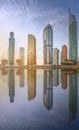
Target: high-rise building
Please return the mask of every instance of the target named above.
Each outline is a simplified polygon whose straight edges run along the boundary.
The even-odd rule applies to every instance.
[[[77,61],[78,59],[78,40],[77,35],[78,37],[77,29],[77,25],[76,16],[70,13],[70,10],[69,12],[69,58],[70,60],[74,60]]]
[[[59,49],[58,48],[54,48],[53,51],[53,65],[58,65],[59,63]]]
[[[33,35],[29,34],[28,35],[28,44],[27,57],[27,64],[30,65],[36,65],[36,39]]]
[[[43,38],[44,52],[44,64],[52,64],[53,58],[52,59],[53,55],[52,57],[53,51],[53,30],[51,25],[49,23],[44,29],[43,34]]]
[[[9,64],[13,65],[15,61],[15,44],[14,33],[12,32],[10,32],[9,45]]]
[[[20,47],[20,58],[22,62],[22,65],[24,65],[24,48],[22,47]]]
[[[62,63],[66,62],[64,61],[67,60],[67,46],[65,45],[62,46],[61,57],[61,63]]]
[[[44,92],[43,97],[43,101],[44,105],[49,112],[52,108],[53,102],[53,75],[52,70],[44,70],[44,91],[43,89]]]

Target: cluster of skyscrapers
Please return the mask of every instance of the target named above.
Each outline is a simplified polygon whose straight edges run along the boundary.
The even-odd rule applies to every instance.
[[[74,16],[74,15],[70,13],[70,10],[69,13],[69,28],[68,26],[69,32],[68,30],[69,34],[69,42],[68,49],[66,45],[63,45],[62,47],[61,54],[60,63],[63,63],[73,61],[77,62],[78,60],[78,39],[77,34],[78,36],[77,29],[77,25],[76,16]],[[59,49],[57,48],[53,48],[53,29],[51,25],[49,24],[44,28],[43,35],[43,57],[44,65],[58,65],[59,63]],[[36,40],[35,36],[31,35],[33,34],[28,34],[28,40],[27,57],[27,65],[36,65]],[[2,64],[7,63],[7,61],[10,65],[14,65],[15,63],[15,42],[14,33],[12,32],[10,32],[9,44],[8,55],[9,53],[9,57],[8,59],[10,60],[2,60]],[[20,47],[20,55],[19,59],[16,60],[16,63],[20,65],[24,65],[24,58],[25,60],[24,53],[24,48],[22,47]],[[69,54],[69,55],[67,58],[67,54]],[[68,51],[69,49],[69,53]]]

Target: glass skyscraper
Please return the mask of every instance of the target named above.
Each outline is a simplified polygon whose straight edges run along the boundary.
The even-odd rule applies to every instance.
[[[52,49],[53,45],[53,30],[51,25],[49,23],[45,28],[43,32],[43,37],[44,51],[44,64],[52,64],[53,58],[53,47]]]
[[[14,33],[12,32],[10,32],[9,45],[9,64],[13,65],[15,60],[14,57],[15,59],[15,44]]]
[[[24,65],[24,47],[20,47],[20,54],[21,64]]]
[[[36,65],[36,39],[32,34],[28,34],[28,43],[27,56],[27,64],[30,65]]]
[[[77,61],[78,59],[78,46],[77,33],[77,25],[76,16],[72,15],[69,10],[69,58],[70,60],[74,60]]]

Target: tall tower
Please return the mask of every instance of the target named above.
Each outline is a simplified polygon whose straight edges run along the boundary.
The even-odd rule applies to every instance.
[[[28,44],[27,57],[28,55],[27,60],[27,64],[30,65],[36,65],[36,39],[33,35],[29,34],[28,35]]]
[[[67,60],[67,46],[65,45],[62,46],[61,59],[61,63],[62,63],[66,62],[64,61]]]
[[[77,32],[77,25],[76,16],[70,13],[70,10],[69,12],[69,58],[70,60],[74,60],[77,61],[78,59],[78,45]]]
[[[58,48],[54,48],[53,51],[53,65],[58,65],[59,63],[59,49]]]
[[[49,23],[45,28],[43,32],[43,38],[44,52],[44,64],[52,64],[52,63],[53,55],[52,57],[53,53],[53,47],[52,49],[53,45],[53,30],[51,25]]]
[[[24,48],[22,47],[20,47],[20,58],[22,61],[22,65],[24,65]]]
[[[15,60],[15,44],[14,33],[12,32],[10,32],[9,45],[9,64],[13,65]]]

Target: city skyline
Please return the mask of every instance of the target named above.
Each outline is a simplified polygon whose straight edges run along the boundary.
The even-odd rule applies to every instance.
[[[5,1],[1,2],[2,7],[0,10],[0,23],[1,27],[0,38],[1,43],[0,56],[6,58],[7,54],[6,45],[8,49],[8,42],[9,32],[13,31],[15,33],[16,45],[16,58],[18,58],[19,53],[19,49],[17,49],[21,46],[25,48],[26,48],[27,44],[27,34],[31,33],[32,34],[37,38],[37,51],[38,53],[39,49],[41,50],[37,56],[37,63],[39,64],[43,63],[43,58],[42,60],[43,54],[43,50],[42,45],[43,41],[42,37],[43,29],[48,23],[53,25],[54,35],[53,43],[54,47],[58,47],[59,50],[61,50],[61,47],[63,43],[67,45],[68,45],[68,8],[70,8],[72,13],[76,15],[77,21],[79,24],[79,20],[78,13],[79,12],[78,5],[79,0],[69,0],[71,1],[65,0],[67,1],[60,0],[60,5],[59,3],[58,5],[59,1],[57,0],[53,2],[53,0],[49,0],[49,2],[44,0],[36,1],[38,0],[33,0],[26,2],[25,1],[21,2],[17,0],[17,4],[14,0],[14,4],[13,5],[12,1],[4,0]],[[27,54],[27,50],[25,50],[25,55]],[[6,3],[6,7],[5,9],[5,5]],[[14,6],[15,3],[15,8]],[[21,7],[22,4],[22,9]],[[25,11],[24,9],[25,6]],[[79,31],[79,26],[78,29]],[[16,19],[17,17],[17,21]],[[8,7],[10,8],[7,8]],[[34,8],[31,8],[32,7]]]

